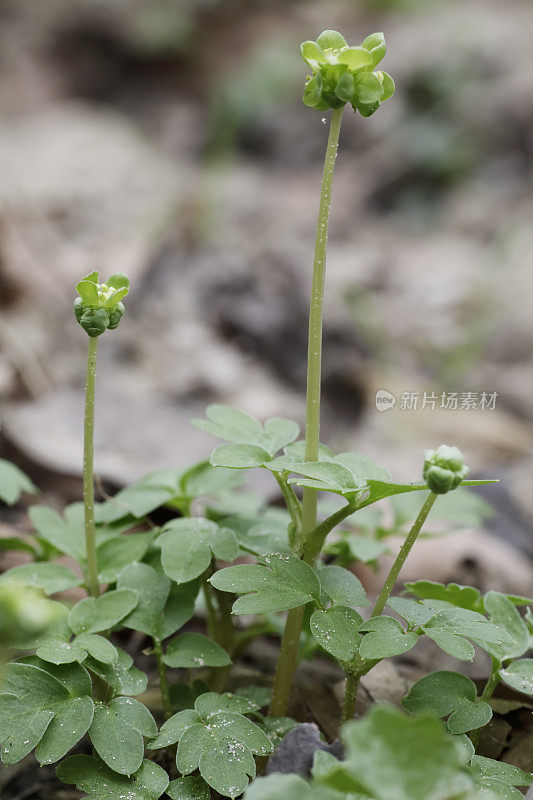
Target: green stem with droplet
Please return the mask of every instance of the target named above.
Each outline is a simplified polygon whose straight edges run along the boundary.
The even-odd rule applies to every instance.
[[[97,337],[89,337],[85,394],[84,437],[83,486],[85,525],[86,557],[86,581],[89,594],[96,598],[99,594],[94,508],[94,420],[96,373],[97,343]]]
[[[340,129],[344,107],[332,111],[323,173],[315,248],[309,322],[305,438],[305,461],[317,461],[319,451],[322,341],[322,327],[327,244],[333,176],[338,147]],[[300,635],[304,614],[304,606],[289,611],[282,640],[276,673],[272,700],[269,711],[270,715],[283,716],[287,710],[294,671],[296,667]],[[317,521],[317,493],[315,489],[304,488],[303,496],[301,534],[304,558],[314,562],[314,557],[306,556],[306,540],[315,528]]]

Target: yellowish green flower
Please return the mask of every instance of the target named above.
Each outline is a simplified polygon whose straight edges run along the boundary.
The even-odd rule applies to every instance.
[[[374,33],[369,36],[358,46],[349,46],[343,36],[335,30],[325,30],[316,41],[306,41],[301,46],[302,57],[314,72],[307,79],[303,97],[304,104],[319,110],[331,108],[339,108],[349,102],[355,111],[366,117],[374,113],[382,102],[390,98],[395,90],[394,81],[387,72],[374,70],[385,54],[386,47],[383,33]]]

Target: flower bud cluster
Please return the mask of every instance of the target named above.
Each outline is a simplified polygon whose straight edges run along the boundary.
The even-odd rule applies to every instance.
[[[129,278],[123,273],[115,273],[104,283],[100,284],[98,271],[94,271],[79,282],[76,287],[79,295],[74,302],[74,313],[77,320],[90,337],[96,337],[108,330],[113,330],[118,327],[125,310],[122,300],[129,291]]]
[[[436,449],[426,450],[423,472],[423,476],[427,483],[429,489],[436,494],[443,494],[456,488],[467,476],[469,469],[465,464],[463,455],[457,447],[450,446],[442,444]]]
[[[349,102],[356,111],[366,118],[374,113],[382,103],[393,95],[395,88],[394,80],[385,71],[373,71],[385,55],[386,47],[383,33],[373,33],[364,40],[360,46],[349,46],[343,36],[335,30],[325,30],[316,41],[306,41],[301,46],[301,55],[314,72],[307,80],[303,97],[304,104],[322,110],[339,108]]]

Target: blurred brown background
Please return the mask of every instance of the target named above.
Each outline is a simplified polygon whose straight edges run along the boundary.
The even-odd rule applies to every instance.
[[[331,26],[357,44],[371,31],[384,30],[389,50],[382,66],[397,79],[397,95],[366,121],[346,110],[334,190],[327,279],[323,439],[337,449],[360,449],[390,467],[398,479],[418,478],[424,449],[444,441],[462,447],[475,475],[502,476],[502,485],[490,496],[500,512],[497,532],[531,552],[533,405],[533,226],[533,3],[525,0],[39,0],[0,1],[0,355],[1,451],[69,500],[76,496],[81,465],[81,432],[86,336],[72,318],[73,284],[91,269],[128,272],[134,286],[119,330],[100,339],[96,466],[111,488],[148,471],[206,457],[213,441],[187,424],[209,402],[228,402],[262,418],[282,414],[303,421],[308,295],[323,155],[328,132],[319,114],[300,103],[306,70],[298,44]],[[381,388],[396,395],[394,409],[377,411],[374,394]],[[457,393],[458,409],[440,409],[442,393]],[[418,408],[403,408],[402,394],[418,393]],[[496,399],[493,410],[479,408],[483,391]]]

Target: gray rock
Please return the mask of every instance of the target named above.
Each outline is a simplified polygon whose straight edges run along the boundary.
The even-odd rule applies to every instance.
[[[265,772],[266,776],[273,773],[291,774],[293,773],[309,777],[311,770],[315,752],[322,749],[338,758],[343,757],[343,747],[338,739],[330,745],[321,740],[318,727],[314,724],[308,723],[302,723],[293,728],[285,737],[282,743],[275,751],[269,760]]]

